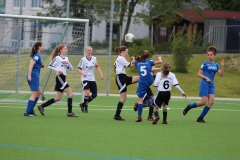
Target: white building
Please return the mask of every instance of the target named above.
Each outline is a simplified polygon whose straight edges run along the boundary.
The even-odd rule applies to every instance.
[[[29,22],[24,22],[24,26],[30,26],[25,30],[30,32],[28,37],[23,37],[29,39],[29,43],[26,45],[32,46],[33,43],[37,41],[42,41],[42,39],[50,39],[52,38],[48,35],[44,34],[49,32],[50,31],[45,29],[47,28],[37,27],[36,23],[38,22],[33,21]],[[90,34],[90,38],[89,38],[91,42],[97,41],[100,42],[108,40],[109,36],[109,33],[108,33],[110,25],[109,21],[103,20],[100,24],[96,25],[92,25],[89,30]],[[44,12],[41,6],[48,7],[44,4],[42,0],[22,0],[22,15],[28,15],[33,16],[37,15],[37,12]],[[19,15],[20,13],[20,0],[0,0],[0,13],[6,14],[10,14]],[[149,26],[146,25],[142,23],[141,24],[137,24],[131,23],[130,25],[129,32],[134,34],[135,35],[135,39],[145,37],[149,35]],[[13,47],[17,47],[17,42],[16,37],[15,40],[12,40],[11,44]],[[139,10],[145,6],[143,6],[139,5],[135,7],[135,14]],[[117,35],[116,30],[113,29],[113,39],[115,40],[117,39]],[[63,2],[60,0],[55,0],[54,2],[59,4]],[[14,35],[15,34],[20,31],[12,31]],[[125,27],[125,22],[124,20],[123,25]],[[125,28],[123,28],[122,27],[122,32],[123,32]],[[123,37],[123,33],[121,33],[121,37]],[[7,29],[8,28],[5,28],[5,33]],[[4,34],[3,33],[1,34],[0,32],[0,36]],[[2,46],[1,43],[0,41],[0,46]],[[49,44],[49,48],[50,46],[52,44]],[[14,36],[10,36],[14,38]],[[38,34],[41,33],[42,35]],[[9,35],[8,38],[9,40]]]

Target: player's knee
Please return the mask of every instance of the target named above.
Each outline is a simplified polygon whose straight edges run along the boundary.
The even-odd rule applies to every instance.
[[[92,99],[93,99],[97,97],[97,94],[93,94],[91,95]]]
[[[55,102],[60,101],[62,99],[60,98],[55,98],[55,100],[54,98]]]

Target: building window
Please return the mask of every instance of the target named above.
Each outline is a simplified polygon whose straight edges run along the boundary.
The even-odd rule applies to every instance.
[[[32,0],[32,6],[31,7],[35,8],[39,8],[43,6],[43,1],[41,0]]]
[[[20,7],[20,0],[14,0],[14,7]],[[27,0],[22,0],[22,7],[25,7],[25,1]]]
[[[42,26],[38,24],[38,22],[37,21],[33,21],[31,25],[30,38],[31,40],[36,41],[41,41],[42,39]]]
[[[5,7],[5,0],[0,0],[0,7]]]
[[[166,36],[167,32],[166,34],[167,28],[165,27],[160,27],[160,36]]]
[[[118,40],[118,27],[119,29],[118,24],[113,24],[112,41],[113,40]],[[106,30],[106,40],[109,40],[110,32],[110,23],[107,23]]]

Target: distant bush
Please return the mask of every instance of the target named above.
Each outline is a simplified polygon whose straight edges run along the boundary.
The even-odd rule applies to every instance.
[[[1,52],[0,50],[0,54],[16,54],[17,52],[10,51],[6,50],[2,50]]]
[[[175,66],[175,71],[178,72],[182,73],[186,73],[188,72],[187,65],[188,67],[188,63],[193,56],[194,48],[194,44],[192,40],[184,33],[184,29],[180,30],[173,36],[173,39],[171,45],[171,52],[173,55],[173,62]]]
[[[128,47],[128,51],[130,56],[134,56],[136,57],[141,55],[144,50],[148,50],[150,53],[150,57],[154,54],[155,50],[153,46],[151,44],[151,40],[148,38],[145,38],[141,39],[133,43],[129,44],[130,45],[126,47]]]
[[[155,53],[159,53],[159,54],[163,52],[165,52],[170,53],[171,49],[171,42],[165,42],[161,44],[156,44],[154,45],[155,51]]]

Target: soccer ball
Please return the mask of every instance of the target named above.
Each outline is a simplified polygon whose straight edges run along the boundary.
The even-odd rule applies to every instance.
[[[132,43],[134,40],[134,35],[131,33],[127,33],[125,36],[125,41],[128,42]]]

